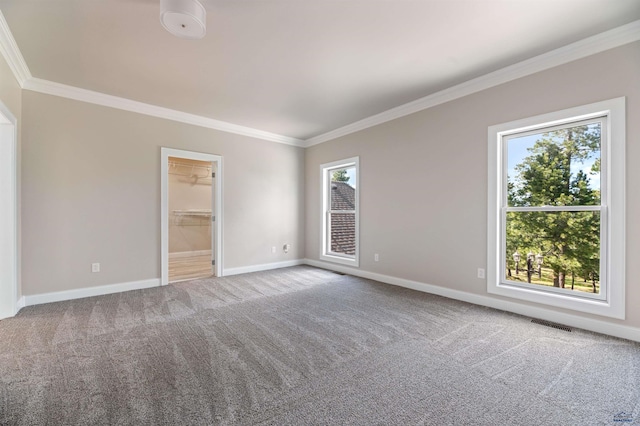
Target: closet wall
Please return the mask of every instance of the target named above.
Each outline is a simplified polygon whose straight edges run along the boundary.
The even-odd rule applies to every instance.
[[[210,253],[212,245],[211,234],[212,188],[211,163],[194,160],[170,157],[168,170],[169,208],[169,254],[174,256],[187,253],[200,254],[205,251]]]

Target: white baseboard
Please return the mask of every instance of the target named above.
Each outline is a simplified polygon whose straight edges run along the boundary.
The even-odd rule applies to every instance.
[[[197,251],[193,251],[177,252],[169,253],[169,259],[180,258],[190,257],[204,255],[211,255],[213,251],[209,250],[199,250]]]
[[[103,295],[160,286],[162,281],[158,279],[145,280],[107,285],[55,292],[23,296],[18,303],[20,308],[28,306],[75,299]],[[233,268],[224,269],[223,276],[237,275],[245,273],[262,271],[276,269],[304,264],[304,260],[300,259],[295,260]]]
[[[107,285],[70,290],[55,292],[32,295],[26,295],[22,297],[23,301],[23,307],[41,304],[89,297],[109,294],[160,286],[160,279],[152,279]]]
[[[254,265],[242,267],[230,268],[224,268],[222,276],[228,276],[241,274],[282,268],[287,267],[296,266],[300,265],[305,264],[305,260],[301,259],[294,260],[286,261],[264,264]]]
[[[23,296],[19,298],[16,304],[16,315],[18,311],[26,306],[25,303],[26,303],[25,298],[24,296]]]
[[[474,304],[493,308],[526,316],[545,320],[595,332],[640,342],[640,329],[638,328],[560,312],[545,308],[527,305],[486,296],[464,292],[443,287],[400,278],[385,275],[312,259],[305,259],[304,263],[308,265],[331,270],[385,283],[412,289]]]
[[[443,287],[390,276],[312,259],[297,259],[295,260],[225,269],[222,276],[228,276],[269,270],[306,264],[312,266],[344,273],[389,284],[447,297],[453,299],[527,316],[546,320],[582,329],[640,342],[640,329],[638,328],[560,312],[545,308],[527,305],[486,296],[464,292]],[[17,302],[18,310],[27,306],[102,295],[160,286],[160,278],[146,280],[92,287],[33,295],[22,296]]]

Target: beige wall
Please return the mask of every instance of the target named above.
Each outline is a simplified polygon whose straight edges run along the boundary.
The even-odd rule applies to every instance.
[[[169,197],[168,201],[169,219],[169,253],[179,253],[208,250],[212,250],[211,239],[211,216],[193,216],[175,213],[176,210],[206,210],[212,211],[212,183],[211,172],[212,164],[207,162],[169,157],[170,164],[168,175],[168,187]]]
[[[21,251],[21,196],[20,192],[21,184],[20,174],[21,166],[21,132],[22,122],[21,113],[22,91],[9,66],[2,55],[0,55],[0,101],[7,107],[17,120],[18,125],[17,150],[17,189],[18,215],[17,219],[18,225],[18,251]],[[22,296],[21,283],[20,256],[18,256],[18,297]]]
[[[160,277],[160,147],[167,147],[223,155],[223,248],[225,269],[302,258],[304,201],[303,190],[304,151],[300,148],[269,142],[23,90],[22,99],[23,134],[22,139],[22,224],[23,230],[22,265],[24,294],[28,295],[134,281]],[[285,243],[292,244],[291,252],[271,254],[271,246],[281,246]],[[90,273],[92,262],[100,262],[102,272]]]
[[[487,296],[485,280],[476,279],[476,269],[487,265],[487,126],[621,96],[627,96],[627,186],[626,199],[627,263],[626,299],[627,325],[640,327],[640,312],[635,308],[640,297],[640,287],[634,267],[640,256],[640,190],[640,118],[640,43],[634,43],[501,85],[448,103],[307,149],[306,156],[306,258],[319,259],[320,193],[319,164],[359,155],[360,159],[360,269]],[[373,263],[374,253],[380,253],[380,262]]]
[[[0,55],[0,99],[16,118],[20,121],[21,105],[21,89],[10,68],[2,55]]]

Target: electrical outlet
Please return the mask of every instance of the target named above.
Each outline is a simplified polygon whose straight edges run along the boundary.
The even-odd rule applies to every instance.
[[[284,244],[283,249],[284,253],[288,253],[288,252],[290,249],[291,245],[289,244]]]
[[[92,273],[100,272],[100,263],[92,263],[91,265],[91,269]]]
[[[477,271],[477,278],[482,279],[486,278],[485,277],[485,269],[481,268],[478,268]]]
[[[376,253],[374,255],[374,262],[378,262],[379,260],[379,255],[380,254]]]
[[[272,254],[275,254],[276,252],[276,246],[272,246],[271,251]]]

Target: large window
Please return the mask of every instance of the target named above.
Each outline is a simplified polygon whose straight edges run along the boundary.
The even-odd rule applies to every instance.
[[[488,291],[494,293],[571,309],[624,319],[624,99],[617,99],[496,126],[489,128],[489,189],[489,260]]]
[[[358,266],[358,242],[359,238],[358,225],[358,157],[321,165],[322,197],[322,212],[321,259],[354,266]]]

